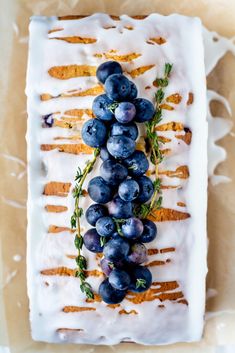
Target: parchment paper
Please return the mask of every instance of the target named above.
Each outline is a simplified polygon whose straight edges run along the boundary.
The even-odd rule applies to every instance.
[[[208,295],[205,333],[202,342],[191,344],[180,344],[162,347],[144,347],[133,344],[123,344],[113,347],[96,346],[54,345],[33,342],[30,336],[28,313],[28,300],[26,292],[25,262],[26,242],[26,220],[27,176],[25,172],[26,152],[25,134],[26,130],[26,99],[24,93],[27,58],[27,42],[29,18],[32,14],[42,15],[90,14],[98,11],[117,15],[124,13],[132,15],[156,12],[167,14],[174,12],[194,16],[200,16],[203,22],[208,28],[228,37],[235,36],[235,0],[173,0],[169,1],[139,0],[120,1],[116,0],[70,0],[64,1],[0,0],[0,36],[1,40],[0,69],[1,78],[0,107],[1,156],[0,163],[1,206],[0,279],[2,273],[2,297],[0,292],[0,344],[9,345],[12,353],[19,352],[85,352],[105,353],[113,351],[117,352],[214,352],[215,346],[235,343],[235,216],[235,132],[227,136],[219,143],[228,151],[228,159],[218,167],[218,173],[226,175],[233,180],[229,183],[209,187],[208,227],[209,245],[208,263],[209,271],[207,281]],[[226,116],[230,119],[235,119],[235,58],[228,54],[219,63],[208,79],[208,86],[227,97],[233,109],[233,118]],[[224,108],[217,103],[213,105],[213,114],[227,116]],[[22,259],[13,256],[20,255]],[[12,160],[12,156],[19,158]]]

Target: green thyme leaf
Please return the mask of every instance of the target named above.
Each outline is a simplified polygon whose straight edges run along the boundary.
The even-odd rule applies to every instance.
[[[115,222],[117,231],[120,236],[123,236],[123,231],[122,233],[121,225],[125,224],[126,220],[127,219],[118,219],[113,217],[113,221]]]
[[[133,166],[128,167],[128,170],[137,170],[138,168],[139,167],[135,164],[131,165]]]
[[[85,293],[87,297],[87,298],[94,299],[94,295],[90,284],[87,282],[83,282],[82,284],[81,282],[80,288],[83,293],[85,292]]]
[[[162,201],[163,199],[161,195],[156,202],[154,204],[153,209],[156,210],[160,209],[162,205]]]
[[[150,209],[150,204],[139,204],[141,205],[136,205],[134,208],[133,213],[135,217],[143,219],[144,218],[146,218],[149,213]]]
[[[81,250],[83,245],[83,237],[78,235],[77,233],[74,240],[75,247],[79,250]]]
[[[80,166],[79,168],[78,166],[77,171],[75,178],[76,179],[74,180],[79,182],[82,177],[82,172]]]
[[[102,248],[106,243],[107,241],[106,237],[102,236],[100,238],[100,244]]]
[[[165,67],[164,73],[165,77],[169,77],[170,74],[173,66],[173,64],[167,63],[166,62]]]
[[[119,103],[117,102],[115,102],[109,105],[108,106],[108,110],[109,110],[114,114],[116,108],[118,107]]]
[[[94,153],[94,157],[98,157],[100,153],[100,149],[99,148],[95,148]]]
[[[146,280],[141,278],[138,278],[136,281],[136,287],[137,289],[141,287],[144,288],[146,288]]]
[[[76,216],[73,214],[71,217],[70,221],[71,225],[72,230],[74,228],[76,228]]]
[[[108,262],[108,264],[111,269],[115,269],[115,266],[113,262]]]
[[[84,272],[84,271],[79,270],[79,271],[76,272],[78,273],[76,277],[78,277],[82,283],[84,280],[85,282],[86,276]]]
[[[164,93],[161,87],[160,90],[159,88],[155,94],[155,97],[156,103],[159,103],[159,105],[162,101],[164,97]]]
[[[78,255],[76,258],[76,262],[78,266],[80,269],[81,270],[85,270],[87,267],[87,262],[85,257],[81,255]]]
[[[158,192],[160,192],[161,184],[161,180],[162,179],[158,178],[153,182],[154,188],[154,190]]]

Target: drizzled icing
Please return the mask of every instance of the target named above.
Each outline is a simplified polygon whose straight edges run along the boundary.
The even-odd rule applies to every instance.
[[[209,180],[213,186],[221,182],[226,182],[230,181],[229,176],[215,175],[215,170],[219,163],[220,163],[226,159],[226,150],[215,143],[231,131],[233,124],[230,120],[220,117],[213,117],[211,113],[210,104],[213,101],[218,101],[223,104],[229,114],[231,115],[231,108],[226,98],[211,90],[207,90],[207,118],[209,126],[208,127],[208,170]],[[206,75],[209,75],[215,67],[219,60],[229,51],[235,56],[235,47],[234,38],[228,39],[221,36],[217,32],[212,32],[203,27],[203,36],[205,55],[205,65]]]
[[[141,21],[122,15],[120,21],[116,21],[103,14],[96,14],[81,20],[69,21],[59,21],[55,18],[35,17],[30,26],[30,50],[26,92],[28,97],[28,110],[29,116],[27,137],[29,166],[28,235],[27,271],[32,335],[34,339],[52,342],[66,341],[79,343],[112,344],[127,340],[145,344],[163,344],[181,341],[192,341],[200,339],[202,333],[205,296],[206,255],[207,153],[206,93],[202,38],[200,21],[177,15],[165,16],[153,14]],[[73,238],[67,229],[57,227],[69,227],[74,205],[74,201],[70,192],[67,197],[49,196],[42,195],[45,184],[53,181],[74,183],[74,176],[78,165],[83,168],[89,156],[61,153],[54,149],[47,152],[40,152],[40,144],[53,144],[55,136],[61,136],[61,143],[78,143],[65,140],[75,134],[79,134],[80,126],[67,130],[58,127],[42,128],[42,116],[57,112],[56,116],[59,120],[67,110],[79,108],[90,108],[94,97],[90,96],[63,98],[60,93],[72,94],[97,86],[96,76],[70,78],[66,80],[59,80],[48,75],[48,69],[63,65],[85,65],[98,66],[104,59],[105,53],[124,56],[132,53],[134,60],[121,62],[126,73],[138,67],[154,65],[151,69],[133,79],[139,91],[139,96],[152,100],[156,89],[151,85],[156,76],[161,78],[166,61],[174,64],[169,86],[165,89],[165,97],[178,93],[182,96],[181,104],[172,104],[174,111],[164,110],[163,119],[164,124],[177,121],[187,130],[181,129],[180,134],[184,135],[187,131],[191,131],[193,136],[190,146],[181,139],[175,139],[171,131],[161,131],[161,136],[170,139],[163,147],[172,151],[161,164],[159,172],[163,174],[165,170],[176,171],[180,166],[187,165],[191,175],[187,180],[162,174],[163,183],[172,187],[179,186],[176,190],[163,189],[163,207],[185,215],[187,219],[180,222],[162,222],[158,223],[159,235],[156,241],[150,244],[151,248],[164,249],[149,258],[154,284],[145,301],[130,294],[122,302],[120,308],[110,308],[103,302],[87,303],[84,295],[80,293],[79,282],[73,275],[74,261],[72,257],[75,253]],[[62,31],[49,33],[49,37],[72,37],[76,35],[98,39],[92,45],[70,44],[61,40],[47,39],[49,30],[63,27]],[[88,271],[98,270],[95,255],[83,248],[83,254],[88,260]],[[48,214],[44,209],[47,204],[67,206],[68,212]],[[90,275],[88,281],[96,293],[102,278]],[[94,309],[66,314],[62,309],[69,306]],[[150,39],[159,36],[166,38],[165,45],[149,44]],[[86,196],[81,205],[85,210],[92,201]],[[194,96],[194,103],[187,106],[188,96],[191,91]],[[52,99],[40,101],[40,94],[49,94]],[[90,227],[83,218],[80,223],[84,230]],[[59,272],[68,276],[53,276],[58,266]],[[40,169],[41,161],[44,166],[43,174]],[[197,181],[200,164],[200,183]],[[175,301],[164,299],[173,296]],[[98,163],[92,176],[97,172]],[[116,25],[111,30],[105,28]],[[49,227],[56,224],[57,228]]]

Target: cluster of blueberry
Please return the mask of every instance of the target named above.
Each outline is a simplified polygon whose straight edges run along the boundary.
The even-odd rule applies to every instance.
[[[88,230],[84,235],[84,245],[89,251],[105,254],[101,262],[101,267],[107,278],[100,284],[99,293],[104,301],[109,304],[119,303],[124,299],[127,289],[138,292],[146,291],[152,283],[152,275],[147,267],[140,265],[147,261],[147,249],[143,243],[149,243],[157,236],[157,227],[151,220],[136,218],[133,213],[134,205],[147,202],[153,196],[154,188],[152,181],[145,174],[149,166],[148,160],[143,152],[135,150],[135,141],[138,136],[138,129],[135,122],[143,123],[152,119],[156,110],[151,102],[142,98],[137,98],[137,89],[134,83],[123,75],[121,66],[116,62],[111,61],[101,64],[97,70],[97,78],[105,87],[106,94],[99,95],[93,102],[93,112],[96,118],[88,120],[84,125],[82,131],[82,137],[85,143],[91,147],[100,148],[100,155],[103,162],[100,168],[100,175],[91,179],[88,185],[88,194],[95,203],[88,208],[85,215],[88,223],[94,227]],[[108,203],[107,207],[103,205]]]

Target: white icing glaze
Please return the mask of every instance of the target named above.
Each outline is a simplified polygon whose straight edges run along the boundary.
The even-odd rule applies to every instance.
[[[213,117],[211,113],[210,104],[213,100],[219,101],[223,105],[231,116],[231,109],[229,103],[224,97],[213,91],[209,90],[208,89],[207,94],[208,108],[207,119],[209,124],[208,129],[209,132],[208,137],[208,173],[210,182],[214,185],[223,182],[229,182],[231,178],[221,175],[215,175],[215,170],[219,163],[220,163],[226,159],[226,150],[216,144],[216,142],[230,132],[233,125],[230,120],[219,117]],[[229,51],[235,55],[235,47],[234,38],[228,39],[221,36],[215,32],[211,32],[203,26],[203,35],[205,55],[205,65],[206,75],[209,75],[221,58]]]
[[[225,98],[214,91],[210,90],[207,90],[207,112],[208,128],[210,132],[208,135],[208,175],[213,186],[221,182],[229,182],[230,178],[220,175],[216,175],[215,170],[219,163],[220,163],[226,159],[226,150],[215,143],[229,133],[233,125],[232,121],[221,117],[213,117],[210,110],[210,103],[214,100],[218,101],[223,104],[227,111],[231,116],[231,109],[228,102]]]
[[[205,76],[203,58],[203,50],[200,20],[176,15],[164,17],[153,13],[141,22],[123,15],[120,22],[115,22],[107,15],[96,14],[78,21],[58,21],[57,18],[33,17],[30,26],[29,60],[26,91],[28,98],[28,129],[27,134],[29,171],[28,217],[28,243],[27,262],[28,292],[30,299],[30,312],[32,335],[35,340],[54,342],[66,341],[80,343],[115,344],[125,339],[144,344],[164,344],[182,341],[192,341],[199,340],[202,333],[205,296],[206,254],[206,206],[207,162],[206,143],[207,137]],[[161,168],[173,169],[183,164],[188,164],[190,172],[190,177],[181,190],[163,192],[163,206],[181,210],[176,203],[184,200],[187,204],[186,210],[192,217],[182,222],[164,222],[158,224],[159,236],[149,247],[165,248],[174,246],[177,250],[171,254],[159,254],[152,256],[150,260],[165,260],[170,257],[172,261],[163,266],[151,267],[154,281],[169,281],[176,280],[190,306],[164,300],[165,309],[158,308],[159,300],[134,304],[126,299],[121,304],[121,308],[128,310],[138,310],[138,315],[119,315],[119,309],[110,309],[103,302],[87,304],[79,288],[79,282],[75,277],[43,276],[39,274],[41,270],[58,266],[74,267],[74,260],[67,258],[65,254],[75,254],[73,236],[66,231],[55,235],[47,234],[48,225],[68,226],[73,206],[73,200],[71,194],[66,198],[50,197],[42,196],[43,185],[51,180],[62,181],[73,181],[77,165],[82,168],[89,157],[64,154],[56,151],[40,152],[40,144],[52,141],[52,137],[62,133],[60,129],[41,129],[41,115],[74,108],[90,108],[94,97],[58,98],[42,102],[38,99],[40,94],[47,92],[55,96],[66,91],[91,87],[98,83],[94,77],[75,78],[68,80],[58,80],[50,77],[47,72],[50,66],[72,64],[85,64],[98,65],[103,61],[92,54],[116,49],[122,54],[134,52],[143,54],[131,63],[123,63],[124,69],[128,71],[139,66],[153,64],[157,66],[134,80],[139,90],[139,95],[152,100],[154,89],[144,90],[145,85],[150,85],[154,77],[161,76],[165,62],[174,62],[174,70],[171,76],[170,84],[166,89],[166,96],[177,92],[181,94],[183,99],[173,112],[164,111],[164,123],[174,120],[184,124],[194,133],[190,147],[180,140],[177,145],[170,143],[168,147],[173,148],[174,153],[162,163]],[[75,35],[98,38],[97,42],[91,45],[73,45],[59,41],[46,39],[48,30],[62,26],[64,31],[56,32],[56,36]],[[65,314],[62,309],[65,305],[92,306],[96,311]],[[68,211],[62,214],[49,214],[44,211],[44,206],[50,203],[68,206]],[[167,44],[160,46],[147,44],[146,40],[160,35],[167,39]],[[88,261],[88,269],[96,269],[95,255],[83,249]],[[83,328],[83,332],[70,332],[56,333],[57,328]],[[96,292],[102,278],[88,277],[92,286]],[[188,92],[194,92],[194,104],[190,106],[186,105]],[[92,202],[87,196],[82,205],[85,209]],[[166,178],[166,182],[176,185],[176,178]],[[102,27],[116,24],[118,28],[106,30]],[[130,31],[123,29],[127,25],[132,25],[134,30]],[[88,225],[82,218],[82,226],[87,229]],[[66,135],[72,135],[72,131],[66,131]],[[45,168],[41,172],[41,161]],[[200,170],[200,183],[198,178]]]

